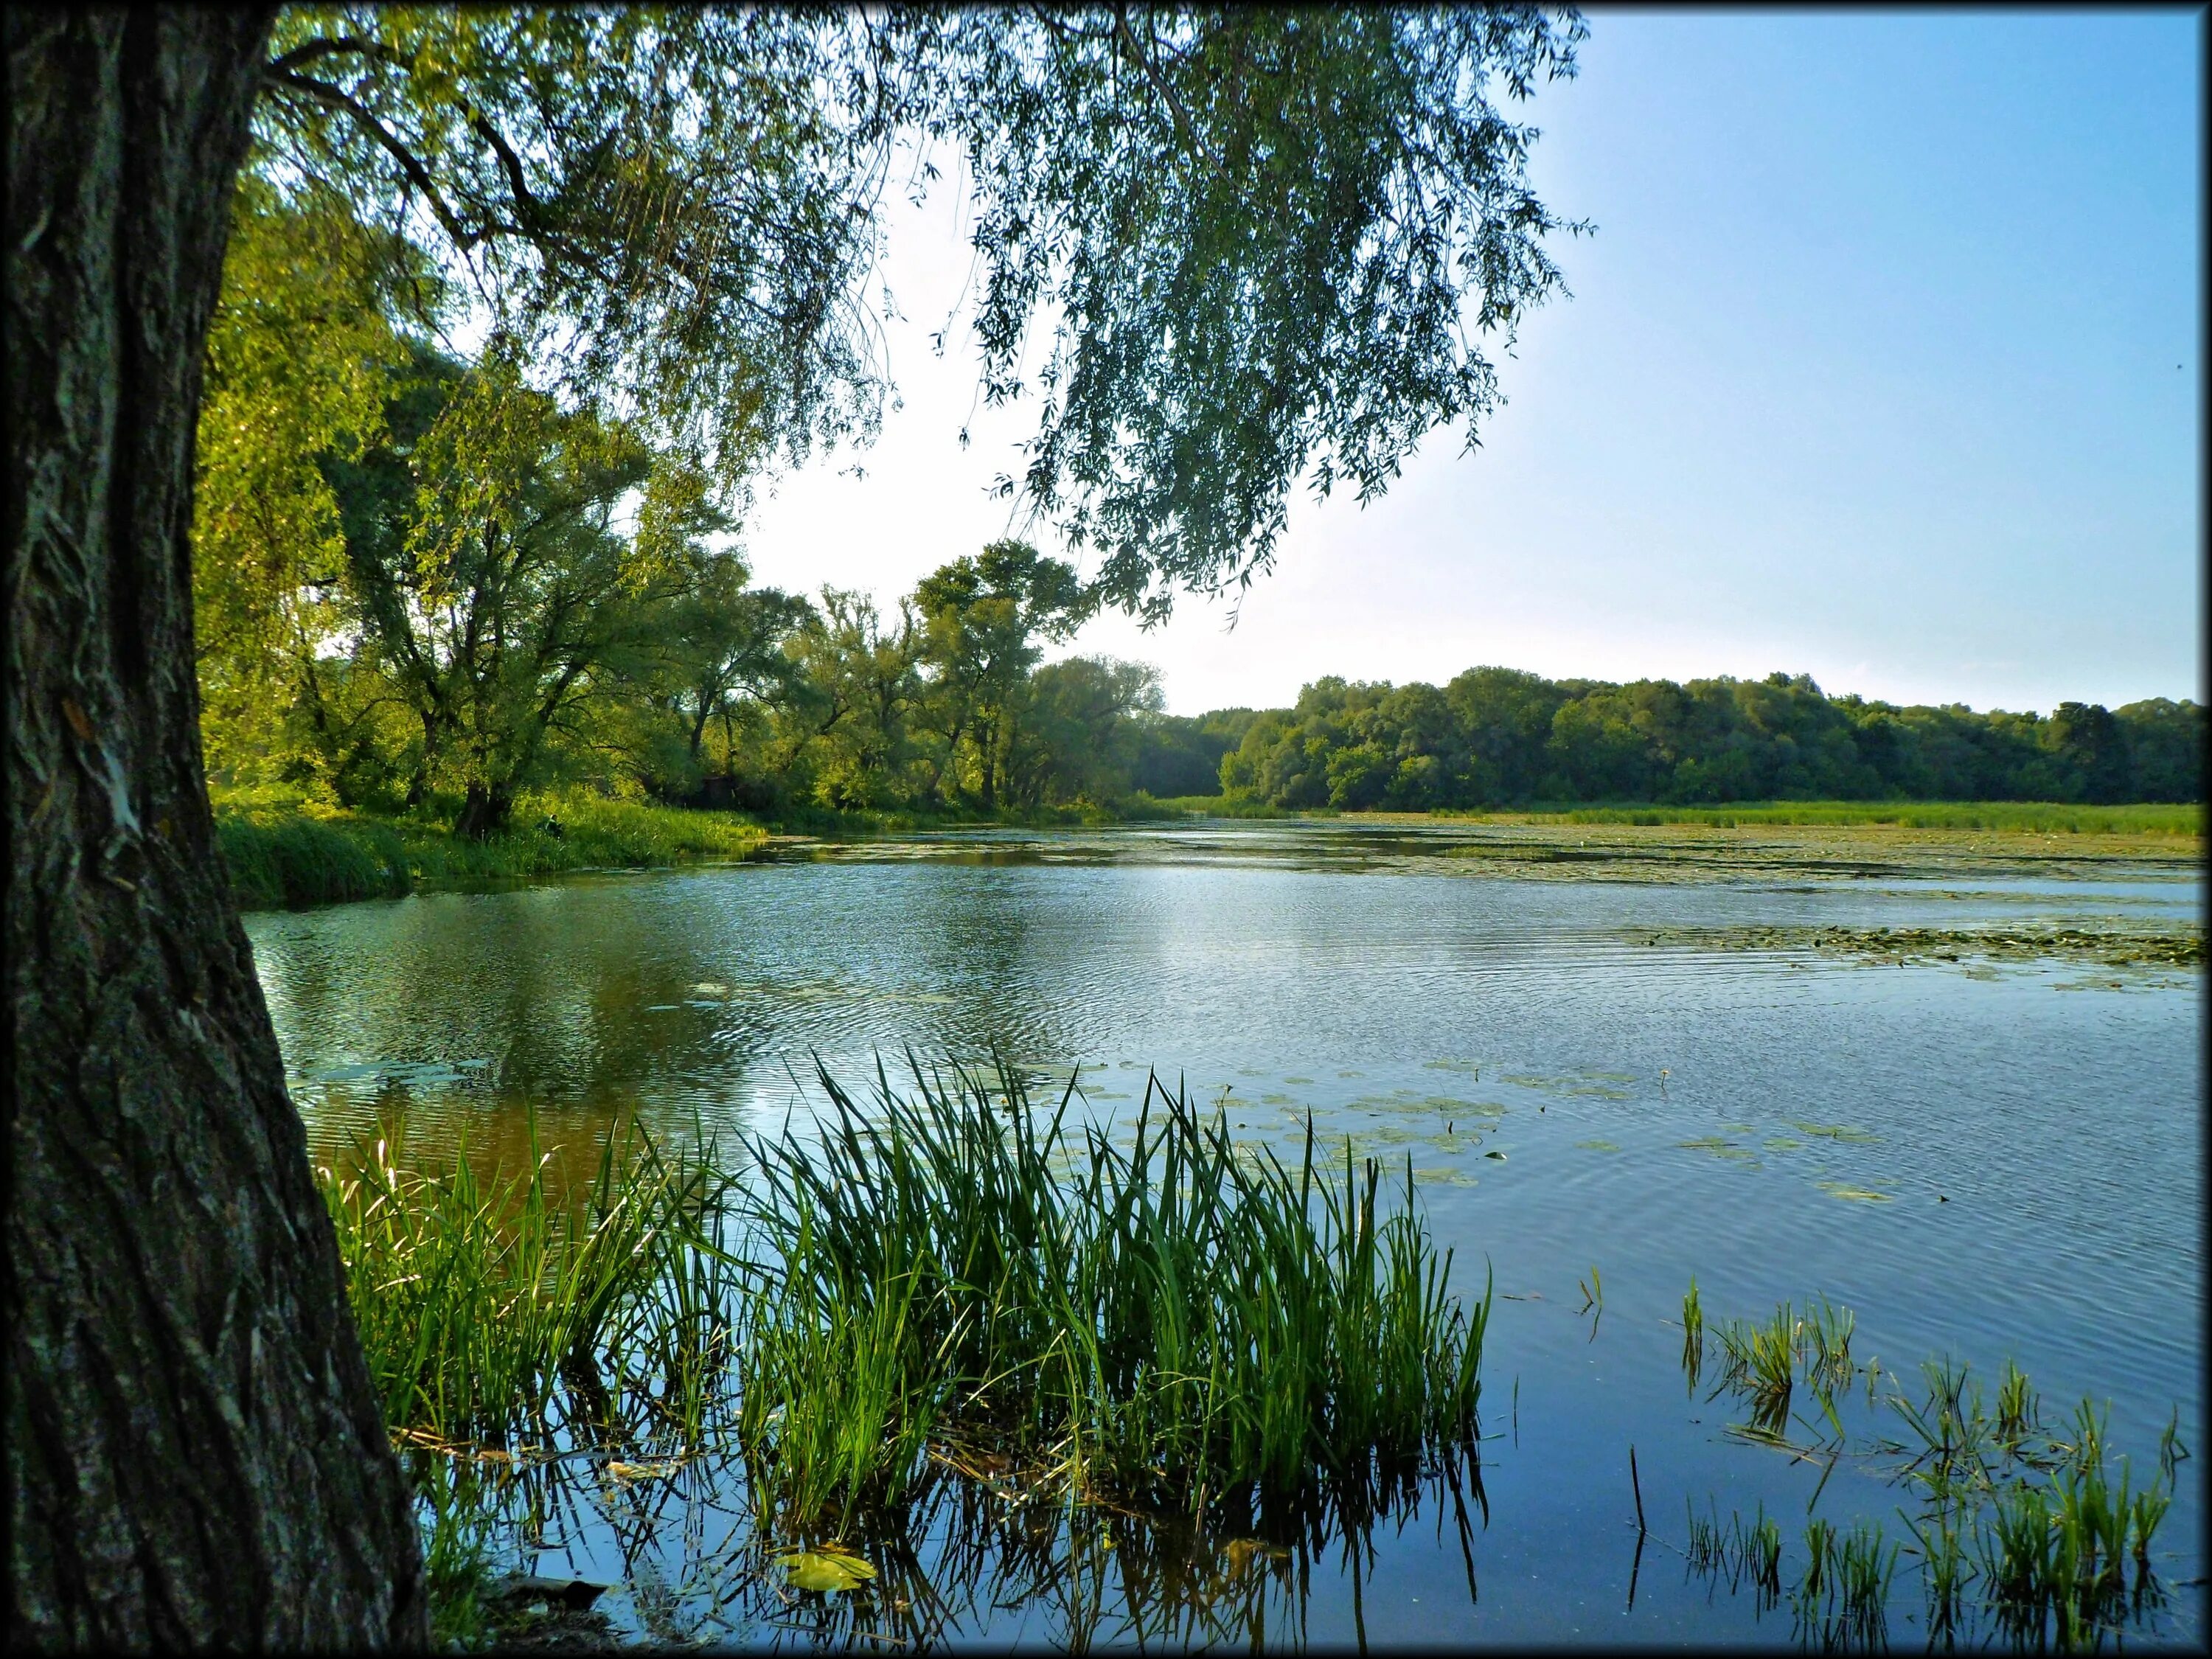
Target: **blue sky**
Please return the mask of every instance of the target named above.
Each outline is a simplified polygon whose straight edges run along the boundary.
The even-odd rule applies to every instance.
[[[1457,429],[1434,432],[1384,500],[1295,505],[1275,569],[1248,595],[1232,631],[1225,608],[1192,599],[1149,635],[1118,617],[1094,621],[1071,647],[1158,663],[1174,711],[1285,703],[1316,675],[1439,682],[1476,663],[1610,679],[1808,672],[1830,692],[2014,708],[2203,694],[2200,630],[2203,529],[2201,15],[2185,13],[1595,11],[1577,81],[1543,88],[1524,112],[1543,129],[1533,173],[1554,210],[1598,228],[1555,247],[1574,294],[1529,319],[1473,455]],[[968,268],[956,191],[941,188],[926,210],[896,211],[886,272],[907,321],[890,324],[891,364],[903,398],[873,451],[824,459],[783,478],[753,513],[744,546],[763,582],[863,587],[887,604],[933,566],[1007,531],[1006,506],[985,494],[1026,428],[1022,412],[974,419],[974,362],[957,341],[939,359],[927,347]]]

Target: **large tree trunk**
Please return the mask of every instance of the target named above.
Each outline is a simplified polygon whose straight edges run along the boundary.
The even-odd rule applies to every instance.
[[[188,538],[201,362],[268,15],[221,9],[7,12],[9,121],[6,221],[8,989],[14,1036],[6,1291],[11,1646],[421,1644],[427,1634],[419,1544],[347,1308],[333,1230],[317,1194],[268,1016],[214,842],[198,736]]]
[[[506,831],[511,824],[514,795],[511,787],[471,782],[467,785],[463,806],[454,825],[455,833],[465,838],[480,842]]]

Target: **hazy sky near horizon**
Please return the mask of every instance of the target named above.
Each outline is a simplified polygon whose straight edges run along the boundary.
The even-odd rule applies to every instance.
[[[1439,683],[1478,663],[1613,680],[1808,672],[1830,692],[2015,709],[2203,695],[2201,13],[1594,11],[1574,82],[1544,87],[1520,116],[1540,125],[1534,181],[1553,210],[1597,229],[1553,245],[1572,291],[1527,321],[1478,450],[1462,453],[1463,429],[1434,431],[1384,499],[1295,502],[1274,568],[1246,595],[1232,631],[1226,605],[1190,598],[1150,634],[1116,615],[1091,622],[1068,648],[1157,663],[1171,711],[1285,704],[1317,676]],[[964,317],[940,358],[929,347],[970,265],[951,169],[923,210],[896,209],[884,273],[905,320],[889,323],[890,364],[902,398],[872,449],[817,459],[762,493],[743,539],[757,580],[791,588],[863,587],[887,607],[932,568],[1020,526],[988,492],[1033,416],[978,409]],[[1048,525],[1029,526],[1030,539],[1060,553]]]

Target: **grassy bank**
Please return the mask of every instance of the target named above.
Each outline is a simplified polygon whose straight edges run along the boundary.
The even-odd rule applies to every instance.
[[[1389,820],[1421,819],[1496,824],[1685,825],[1732,829],[1777,825],[2195,837],[2203,835],[2205,813],[2203,804],[2134,804],[2100,805],[2046,802],[1966,801],[1770,801],[1697,805],[1535,803],[1508,809],[1438,808],[1427,812],[1343,811],[1334,808],[1289,809],[1239,796],[1185,796],[1152,801],[1163,816],[1194,813],[1217,817],[1281,819],[1304,817]]]
[[[1474,822],[1642,825],[1686,824],[1723,828],[1789,825],[2008,831],[2030,834],[2092,834],[2193,837],[2203,835],[2204,809],[2202,804],[2146,804],[2099,805],[2042,802],[1782,801],[1688,806],[1643,805],[1534,806],[1508,811],[1438,811],[1431,817]]]
[[[330,806],[297,791],[268,788],[212,791],[217,838],[241,908],[272,908],[398,896],[425,884],[536,875],[586,868],[632,867],[748,856],[761,848],[768,831],[742,814],[654,806],[580,793],[526,795],[518,803],[511,831],[478,842],[456,836],[441,822],[424,817],[372,816]]]
[[[1254,819],[1328,818],[1372,823],[1443,822],[1559,832],[1579,825],[1616,835],[1640,828],[1674,826],[1690,830],[1826,830],[1872,842],[1915,831],[1935,836],[2069,838],[2069,851],[2167,858],[2189,853],[2204,835],[2203,805],[1978,802],[1768,802],[1705,806],[1565,805],[1489,811],[1341,814],[1333,809],[1291,810],[1233,797],[1133,798],[1108,805],[1003,809],[998,811],[793,808],[771,817],[613,800],[580,792],[524,796],[508,833],[478,842],[454,836],[439,818],[348,812],[293,789],[213,790],[218,842],[244,908],[294,906],[402,895],[416,887],[595,868],[627,868],[752,856],[772,832],[834,838],[977,828],[1077,828],[1136,822],[1184,821],[1191,815]]]
[[[981,828],[1065,828],[1090,827],[1182,816],[1142,793],[1111,805],[1084,804],[1053,806],[1007,806],[987,812],[969,806],[936,810],[917,807],[870,809],[845,809],[797,805],[760,815],[760,823],[775,832],[830,837]]]
[[[1307,817],[1335,817],[1340,815],[1334,809],[1305,810],[1285,808],[1245,798],[1214,795],[1163,798],[1153,803],[1164,816],[1181,816],[1194,813],[1208,817],[1257,819],[1286,819]]]

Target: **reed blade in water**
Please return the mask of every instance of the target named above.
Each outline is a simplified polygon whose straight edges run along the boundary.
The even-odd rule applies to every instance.
[[[1705,1347],[1705,1330],[1702,1310],[1696,1282],[1692,1276],[1683,1302],[1684,1342],[1682,1363],[1690,1391],[1695,1392],[1702,1366]]]

